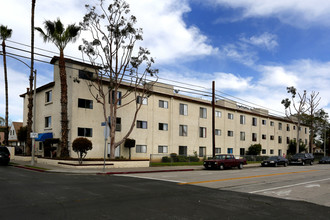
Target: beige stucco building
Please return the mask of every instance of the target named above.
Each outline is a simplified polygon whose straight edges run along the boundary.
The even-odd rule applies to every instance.
[[[136,125],[129,138],[136,139],[136,146],[131,150],[133,159],[149,159],[152,154],[167,155],[171,153],[186,155],[192,155],[196,152],[200,157],[212,155],[212,107],[210,101],[183,95],[175,93],[173,86],[157,83],[153,87],[151,96],[143,101],[143,105],[137,117]],[[244,155],[251,144],[262,144],[262,155],[282,155],[286,152],[289,140],[295,139],[297,130],[296,126],[290,120],[280,117],[269,115],[267,110],[255,108],[247,108],[227,100],[217,100],[215,111],[215,139],[216,153],[230,153],[236,155]],[[76,158],[76,153],[72,151],[71,144],[76,137],[85,136],[93,142],[93,149],[88,153],[87,158],[102,158],[104,151],[104,127],[100,126],[104,120],[102,106],[94,100],[88,88],[86,74],[93,69],[90,65],[67,59],[66,64],[68,91],[69,144],[71,156]],[[54,66],[54,81],[37,88],[36,109],[36,130],[39,134],[37,141],[37,154],[43,155],[43,147],[42,142],[46,138],[60,138],[61,125],[60,120],[60,84],[58,62],[58,58],[53,58],[51,62]],[[120,138],[125,135],[132,121],[135,103],[132,103],[118,110],[116,130],[116,138]],[[303,125],[300,132],[300,139],[308,145],[309,128]],[[128,158],[129,150],[120,145],[116,150],[116,156]],[[27,95],[23,93],[24,103],[24,126],[27,122]],[[120,92],[125,93],[125,87],[122,87]]]

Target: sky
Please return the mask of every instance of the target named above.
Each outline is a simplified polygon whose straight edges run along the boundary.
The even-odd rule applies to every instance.
[[[171,84],[207,91],[212,87],[212,81],[215,81],[217,98],[228,98],[249,106],[267,108],[271,114],[284,115],[284,107],[281,103],[282,99],[289,98],[286,88],[294,86],[301,95],[306,89],[308,97],[314,90],[321,98],[319,106],[329,113],[330,107],[330,1],[324,0],[202,0],[128,0],[132,14],[137,17],[137,27],[143,28],[143,41],[138,45],[148,48],[155,59],[155,67],[159,69],[160,81]],[[12,36],[7,43],[7,52],[28,56],[25,52],[19,51],[13,48],[29,50],[30,40],[30,25],[31,1],[23,0],[1,0],[0,23],[13,30]],[[81,22],[86,11],[84,4],[97,5],[98,0],[50,0],[44,1],[36,0],[35,27],[42,27],[45,20],[55,20],[59,17],[65,25]],[[23,121],[23,99],[18,96],[24,93],[29,85],[28,79],[30,71],[25,65],[8,57],[9,103],[9,117],[11,121]],[[53,65],[36,61],[35,66],[37,73],[37,87],[53,81]],[[35,43],[36,51],[51,57],[58,54],[57,48],[52,43],[44,43],[41,37],[36,32]],[[78,48],[87,33],[82,32],[79,39],[73,44],[69,44],[64,51],[67,56],[82,58]],[[1,55],[0,68],[0,116],[4,117],[5,107],[3,64]],[[48,62],[51,58],[36,56],[36,58]],[[29,65],[29,59],[23,59]],[[111,2],[106,0],[107,5]]]

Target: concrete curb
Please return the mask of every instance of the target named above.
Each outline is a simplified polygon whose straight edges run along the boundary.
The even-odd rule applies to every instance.
[[[174,170],[170,169],[172,170],[157,170],[141,171],[130,171],[114,172],[98,173],[95,174],[102,175],[107,175],[124,174],[132,174],[147,173],[151,173],[168,172],[176,172],[189,171],[200,170],[198,169],[172,169]]]

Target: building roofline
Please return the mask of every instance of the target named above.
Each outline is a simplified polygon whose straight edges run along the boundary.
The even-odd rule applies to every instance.
[[[51,82],[42,86],[38,87],[36,90],[37,93],[47,89],[50,88],[52,88],[55,84],[54,80],[53,82]],[[25,94],[26,96],[28,92],[25,93],[20,95],[20,97],[24,98],[25,96]],[[33,93],[33,90],[32,91]]]
[[[78,64],[76,65],[78,65],[87,67],[92,68],[100,69],[101,67],[94,65],[82,62],[68,58],[64,58],[66,63]],[[59,57],[58,56],[54,56],[51,60],[50,63],[54,65],[59,59]]]

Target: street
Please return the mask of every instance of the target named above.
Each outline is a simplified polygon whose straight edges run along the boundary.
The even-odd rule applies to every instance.
[[[44,173],[32,171],[10,166],[6,167],[0,165],[0,211],[2,218],[7,219],[119,219],[240,219],[263,219],[267,218],[274,219],[285,219],[289,218],[310,219],[314,218],[323,219],[328,219],[330,215],[330,208],[323,205],[317,205],[315,201],[308,202],[277,198],[266,193],[274,190],[267,191],[267,189],[287,185],[297,184],[297,181],[310,182],[312,177],[316,179],[324,179],[329,178],[329,168],[325,166],[319,166],[276,168],[253,168],[240,170],[234,169],[221,171],[215,170],[207,170],[183,172],[139,174],[133,176],[121,175],[85,175]],[[320,190],[325,187],[324,196],[329,197],[329,180],[311,183],[311,186],[319,183],[320,187],[305,187],[301,185],[296,186],[298,190],[308,189]],[[266,173],[275,175],[265,177]],[[283,183],[281,179],[288,179]]]

